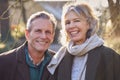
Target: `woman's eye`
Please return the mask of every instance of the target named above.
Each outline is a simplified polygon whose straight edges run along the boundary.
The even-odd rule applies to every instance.
[[[65,25],[70,24],[70,21],[66,21],[65,24]]]
[[[73,21],[75,22],[80,22],[80,20],[78,19],[76,20]]]

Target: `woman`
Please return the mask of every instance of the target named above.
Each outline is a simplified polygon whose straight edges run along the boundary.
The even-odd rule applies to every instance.
[[[53,76],[52,75],[52,80],[120,80],[119,76],[120,74],[120,57],[116,52],[109,48],[104,46],[103,44],[104,44],[103,40],[97,35],[98,25],[98,20],[94,14],[91,8],[87,4],[83,4],[83,3],[81,4],[67,4],[63,7],[62,22],[62,31],[61,42],[64,45],[61,48],[53,58],[48,66],[48,69]],[[64,42],[63,40],[64,38]]]

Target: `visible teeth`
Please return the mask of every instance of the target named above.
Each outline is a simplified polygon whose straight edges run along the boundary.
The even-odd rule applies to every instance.
[[[36,41],[39,42],[41,44],[46,44],[46,42],[44,41]]]
[[[73,32],[71,32],[71,34],[75,34],[79,32],[75,31]]]
[[[41,44],[45,44],[47,42],[38,42]]]

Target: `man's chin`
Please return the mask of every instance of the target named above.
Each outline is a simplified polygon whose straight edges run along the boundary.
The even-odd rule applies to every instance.
[[[37,47],[37,51],[40,52],[44,52],[48,49],[44,48],[40,48],[38,49]]]

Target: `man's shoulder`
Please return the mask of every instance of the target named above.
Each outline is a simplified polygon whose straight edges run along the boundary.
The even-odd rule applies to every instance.
[[[6,52],[0,54],[0,61],[1,65],[0,63],[0,69],[3,65],[5,67],[6,65],[6,67],[11,65],[12,67],[12,63],[13,65],[15,61],[16,62],[15,58],[16,60],[15,49],[12,50],[10,50]]]
[[[13,52],[14,54],[16,49],[13,49],[2,53],[0,53],[0,57],[4,56],[8,56],[12,55]]]

